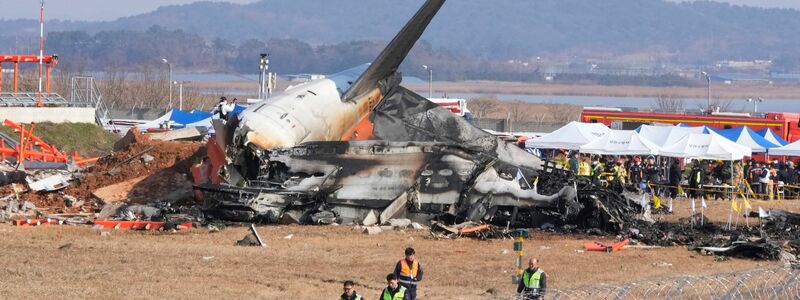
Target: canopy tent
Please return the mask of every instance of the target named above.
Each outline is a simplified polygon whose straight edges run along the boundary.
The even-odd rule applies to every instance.
[[[145,130],[155,128],[159,128],[164,122],[171,121],[173,128],[182,128],[188,126],[211,127],[211,122],[212,118],[216,118],[217,116],[211,113],[197,110],[193,110],[189,112],[182,111],[178,109],[173,109],[164,115],[154,120],[135,126],[140,130]],[[236,105],[231,115],[235,115],[243,111],[247,108],[244,106]]]
[[[664,126],[642,125],[637,130],[642,136],[660,147],[673,144],[681,139],[691,133],[702,134],[713,132],[707,126],[695,127]]]
[[[611,130],[610,132],[580,147],[580,152],[585,153],[603,155],[657,155],[659,148],[656,144],[648,140],[635,131],[627,130]]]
[[[662,126],[644,125],[639,126],[635,131],[648,140],[660,146],[664,144],[669,136],[671,131],[674,126]]]
[[[752,155],[752,149],[742,145],[737,144],[718,134],[714,133],[707,134],[695,133],[690,133],[674,143],[661,148],[659,154],[663,156],[673,157],[706,159],[721,160],[741,160],[743,157]]]
[[[610,132],[612,130],[603,124],[599,123],[583,123],[573,121],[551,133],[538,138],[530,139],[525,142],[525,148],[555,149],[561,149],[578,150],[583,145]]]
[[[766,139],[746,126],[742,126],[736,128],[721,130],[717,130],[716,133],[740,145],[746,146],[751,148],[753,153],[763,153],[767,152],[767,149],[774,148],[780,146],[766,140]]]
[[[772,130],[768,128],[764,128],[755,132],[759,134],[759,135],[763,137],[768,141],[776,145],[780,146],[784,146],[790,143],[772,131]]]
[[[769,149],[769,155],[780,156],[800,156],[800,140],[791,143],[780,147]]]

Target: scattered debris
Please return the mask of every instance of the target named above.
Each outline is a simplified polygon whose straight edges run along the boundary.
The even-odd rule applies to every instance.
[[[673,264],[665,262],[661,262],[657,263],[653,263],[652,265],[655,267],[672,267],[673,265]]]
[[[254,246],[265,247],[267,246],[263,241],[258,233],[254,224],[250,224],[249,232],[242,240],[237,241],[236,245],[241,246]]]
[[[207,127],[186,127],[184,128],[176,129],[163,132],[153,133],[149,134],[150,139],[154,140],[167,141],[179,141],[177,140],[186,141],[199,141],[203,139],[208,133]]]
[[[105,220],[96,220],[93,224],[102,226],[102,228],[119,230],[119,229],[142,230],[149,230],[170,229],[165,226],[166,222],[154,221],[127,221]],[[174,229],[180,230],[192,228],[193,226],[192,222],[188,222],[177,225]]]
[[[625,238],[625,240],[611,244],[606,244],[598,241],[588,242],[584,243],[584,250],[591,251],[614,252],[624,250],[626,245],[631,241]]]
[[[381,227],[377,226],[366,226],[368,227],[364,227],[364,233],[368,234],[369,235],[375,235],[381,233],[382,231]]]
[[[69,186],[69,178],[66,177],[60,174],[56,174],[37,181],[32,181],[28,178],[26,178],[28,185],[30,189],[37,192],[46,191],[55,191],[63,189]]]
[[[288,234],[290,235],[285,236],[283,239],[287,240],[291,240],[293,238],[293,234]]]

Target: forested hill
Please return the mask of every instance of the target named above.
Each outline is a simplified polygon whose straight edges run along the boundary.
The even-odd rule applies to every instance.
[[[433,47],[453,54],[486,59],[522,59],[539,56],[590,57],[631,54],[661,56],[680,63],[706,63],[721,59],[760,59],[797,60],[800,47],[800,11],[788,9],[767,9],[737,6],[714,2],[670,2],[659,0],[544,0],[518,1],[477,0],[451,0],[446,3],[423,37]],[[354,41],[385,41],[391,38],[424,1],[420,0],[265,0],[245,5],[206,2],[162,7],[153,12],[106,22],[80,22],[50,21],[47,26],[49,36],[64,30],[84,31],[91,35],[122,30],[144,32],[156,25],[200,37],[209,44],[213,41],[238,45],[247,40],[291,39],[314,46],[338,44]],[[2,20],[0,24],[0,50],[12,49],[19,40],[10,37],[22,35],[34,37],[39,33],[36,20]]]

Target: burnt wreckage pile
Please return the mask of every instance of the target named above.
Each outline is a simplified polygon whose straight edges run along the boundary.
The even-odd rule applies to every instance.
[[[213,215],[229,219],[277,222],[317,223],[374,221],[381,224],[401,216],[423,222],[444,216],[457,220],[482,221],[515,226],[538,226],[542,224],[570,224],[618,230],[628,217],[629,204],[619,195],[579,185],[571,174],[513,145],[505,143],[448,111],[400,85],[401,77],[397,69],[445,1],[428,0],[371,64],[352,69],[293,87],[263,102],[253,105],[225,125],[215,124],[216,145],[209,145],[209,153],[224,153],[225,157],[211,160],[226,162],[224,166],[216,166],[221,178],[198,186],[204,193],[204,207]]]
[[[207,185],[198,187],[205,192],[206,210],[219,217],[239,220],[284,221],[305,223],[344,222],[362,222],[371,212],[380,214],[380,223],[401,215],[422,223],[447,214],[461,221],[481,221],[521,227],[537,227],[546,223],[557,225],[570,224],[616,231],[636,210],[635,205],[616,193],[595,188],[588,182],[578,182],[572,174],[513,145],[505,143],[477,128],[443,108],[396,84],[372,115],[374,140],[312,142],[289,148],[261,149],[241,145],[228,148],[229,158],[235,163],[225,166],[228,181],[239,184]]]

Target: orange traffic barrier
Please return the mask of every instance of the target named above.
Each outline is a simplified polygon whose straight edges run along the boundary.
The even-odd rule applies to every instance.
[[[100,225],[105,228],[121,229],[142,230],[157,230],[163,228],[165,222],[153,221],[127,221],[105,220],[98,220],[93,222],[96,225]],[[178,225],[175,229],[187,229],[192,228],[192,222],[187,222]]]
[[[488,224],[484,224],[478,226],[465,228],[460,231],[461,235],[462,234],[472,233],[489,229],[489,225]]]
[[[29,226],[52,225],[62,225],[63,221],[47,218],[38,218],[36,219],[22,219],[16,220],[14,221],[14,225],[19,226]]]
[[[584,243],[584,248],[588,251],[595,251],[612,252],[617,251],[624,250],[629,243],[629,239],[624,240],[610,245],[597,241]]]

